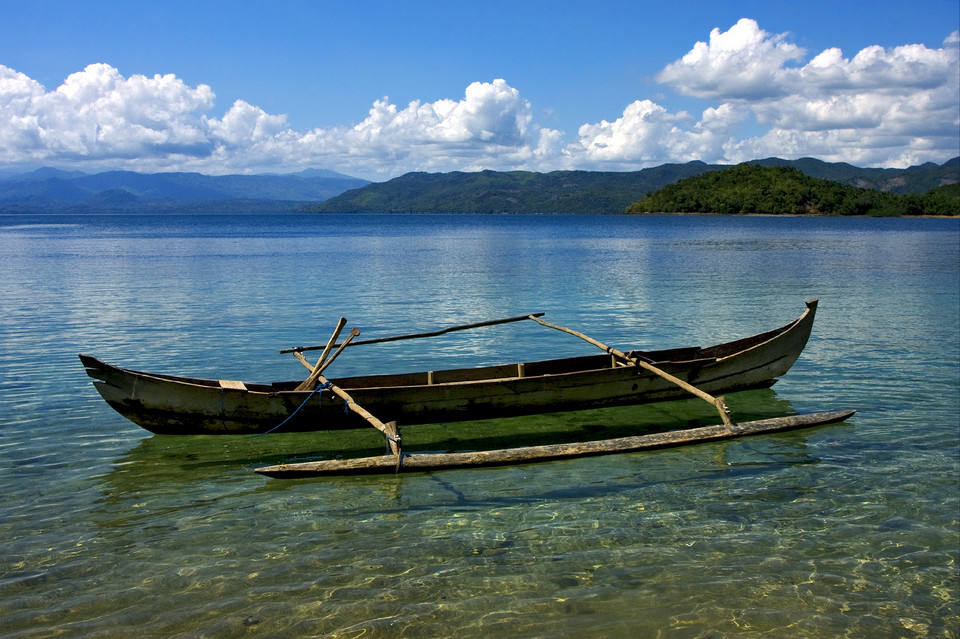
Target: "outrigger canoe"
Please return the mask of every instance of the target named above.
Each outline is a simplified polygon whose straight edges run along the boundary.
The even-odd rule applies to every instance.
[[[149,431],[160,434],[243,434],[359,428],[372,424],[389,436],[396,431],[386,427],[373,415],[407,425],[461,421],[669,401],[697,395],[718,407],[726,425],[730,425],[720,394],[772,386],[797,361],[810,335],[818,303],[810,299],[799,318],[780,328],[713,346],[622,353],[574,331],[542,321],[539,314],[475,324],[469,327],[527,319],[580,336],[605,350],[606,354],[474,368],[325,379],[321,373],[359,331],[355,330],[330,359],[326,359],[344,322],[343,318],[315,368],[306,362],[301,352],[320,347],[300,347],[283,352],[292,352],[312,371],[307,380],[264,384],[194,378],[143,372],[113,366],[87,354],[79,356],[101,397],[120,414]],[[370,340],[366,343],[432,335],[422,334]],[[394,452],[399,461],[399,435]]]

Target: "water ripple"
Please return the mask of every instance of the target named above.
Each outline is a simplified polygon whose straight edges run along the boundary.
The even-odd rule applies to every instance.
[[[957,574],[960,557],[960,424],[955,407],[960,403],[960,232],[951,220],[889,220],[426,216],[62,217],[0,216],[4,279],[0,284],[0,536],[0,634],[7,636],[454,636],[956,636],[960,615]],[[147,370],[260,381],[298,377],[302,368],[275,352],[292,344],[325,340],[336,317],[346,315],[372,337],[536,311],[621,346],[677,346],[743,336],[791,320],[807,294],[822,297],[814,335],[798,365],[773,389],[729,396],[735,414],[763,416],[847,406],[859,409],[851,422],[804,431],[663,451],[504,468],[322,481],[273,481],[250,472],[265,460],[304,459],[338,448],[360,455],[383,450],[375,433],[182,438],[151,436],[114,413],[98,397],[75,356],[82,351]],[[656,425],[698,423],[713,418],[708,408],[693,402],[465,424],[455,433],[442,425],[408,430],[410,446],[447,447],[466,437],[480,443],[620,435]],[[338,374],[384,369],[437,368],[591,352],[587,346],[533,326],[519,326],[348,354],[336,363]]]

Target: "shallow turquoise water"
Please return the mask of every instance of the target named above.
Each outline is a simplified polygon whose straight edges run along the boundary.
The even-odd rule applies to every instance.
[[[0,635],[5,637],[88,636],[344,637],[723,636],[960,636],[960,223],[956,220],[543,216],[84,216],[0,216],[0,447]],[[83,351],[131,368],[252,381],[302,378],[303,368],[279,348],[324,341],[341,314],[370,338],[537,311],[622,349],[704,345],[780,326],[799,315],[808,296],[821,298],[814,335],[796,367],[773,389],[728,396],[734,415],[762,416],[850,407],[859,411],[847,424],[672,450],[503,468],[384,477],[283,481],[256,476],[254,466],[341,450],[358,454],[383,450],[374,432],[226,437],[156,437],[126,421],[101,402],[75,356]],[[330,368],[331,375],[462,366],[589,353],[589,346],[531,323],[349,350]],[[406,445],[442,450],[470,440],[493,444],[624,435],[647,427],[709,422],[711,411],[694,400],[644,407],[404,429]]]

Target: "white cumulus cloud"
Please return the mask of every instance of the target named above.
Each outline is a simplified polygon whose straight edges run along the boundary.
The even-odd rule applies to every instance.
[[[118,70],[105,64],[94,64],[68,77],[61,86],[50,92],[27,76],[0,64],[0,162],[11,164],[24,163],[83,164],[92,167],[120,166],[137,170],[196,170],[214,173],[312,166],[323,166],[364,175],[392,176],[407,170],[434,170],[502,168],[530,165],[559,147],[558,132],[533,126],[530,104],[502,79],[469,84],[461,100],[444,99],[429,103],[414,101],[402,109],[385,98],[375,101],[366,118],[354,126],[341,126],[298,133],[290,129],[285,115],[273,115],[240,99],[219,119],[209,115],[216,97],[208,85],[190,87],[172,75],[122,77]]]
[[[889,48],[869,46],[847,59],[839,48],[828,49],[799,65],[807,52],[786,42],[785,36],[766,33],[751,19],[742,19],[725,34],[714,28],[709,44],[699,41],[687,55],[664,69],[656,79],[681,93],[696,97],[722,100],[769,129],[763,135],[740,140],[730,139],[725,142],[725,161],[739,161],[768,156],[795,157],[802,155],[869,165],[906,166],[934,155],[940,157],[955,155],[960,145],[960,68],[957,32],[947,37],[942,48],[930,49],[920,43]]]
[[[289,153],[301,163],[317,162],[317,158],[327,158],[337,166],[396,175],[398,166],[420,171],[472,170],[483,168],[513,168],[531,163],[554,136],[553,131],[533,127],[530,104],[501,78],[490,83],[474,82],[468,86],[462,100],[443,99],[432,103],[412,101],[403,109],[389,102],[388,98],[376,101],[365,119],[354,126],[312,130],[289,143]]]
[[[249,104],[241,100],[237,100],[220,121],[215,119],[206,120],[210,138],[225,146],[232,147],[240,147],[269,140],[286,132],[288,128],[286,116],[282,115],[270,115],[258,107]]]
[[[667,162],[703,161],[729,163],[770,156],[791,158],[805,156],[869,166],[901,166],[954,157],[960,148],[960,34],[952,32],[938,49],[915,43],[891,48],[871,46],[849,56],[836,47],[811,55],[781,34],[767,33],[754,20],[743,18],[726,31],[717,28],[655,77],[666,88],[701,101],[696,113],[673,111],[641,95],[610,118],[583,124],[574,132],[563,132],[536,124],[531,103],[503,79],[469,83],[461,97],[396,105],[386,98],[374,101],[368,113],[354,124],[294,132],[283,114],[272,114],[243,100],[236,100],[220,118],[213,115],[216,95],[208,85],[189,86],[173,74],[125,77],[109,64],[93,64],[67,78],[51,91],[24,74],[0,64],[0,165],[54,165],[89,169],[124,168],[144,171],[189,170],[213,173],[295,170],[313,165],[380,180],[409,171],[556,169],[634,170]]]
[[[156,155],[204,153],[208,146],[205,126],[199,114],[213,105],[213,92],[205,84],[192,89],[172,75],[122,77],[116,69],[104,64],[94,64],[70,76],[55,91],[46,92],[41,85],[10,69],[0,66],[3,82],[0,86],[0,139],[15,143],[3,146],[2,157],[6,161],[133,158]]]
[[[649,100],[639,100],[627,106],[622,115],[613,122],[604,120],[596,124],[586,124],[580,127],[578,141],[567,146],[564,152],[568,168],[583,166],[605,170],[629,170],[671,162],[685,162],[694,160],[723,158],[724,145],[733,130],[744,118],[729,103],[704,110],[699,121],[686,112],[670,113],[663,107]]]
[[[786,41],[783,35],[773,36],[761,30],[754,20],[744,18],[724,33],[717,28],[712,30],[709,43],[697,41],[692,50],[679,60],[670,64],[658,74],[657,81],[672,86],[681,93],[703,98],[734,99],[760,99],[782,94],[786,89],[784,79],[790,72],[787,64],[802,57],[805,53],[803,49]]]

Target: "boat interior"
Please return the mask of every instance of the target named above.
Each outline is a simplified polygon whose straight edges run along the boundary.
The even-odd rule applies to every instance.
[[[338,378],[333,381],[343,389],[375,388],[463,383],[567,374],[618,368],[627,365],[611,353],[550,360],[471,368]],[[690,347],[651,351],[631,351],[627,355],[639,357],[668,372],[695,366],[704,366],[717,360],[743,351],[768,341],[786,332],[801,321],[802,317],[787,325],[761,334],[704,348]],[[302,380],[263,384],[193,378],[151,373],[152,377],[223,389],[271,393],[294,391]]]

